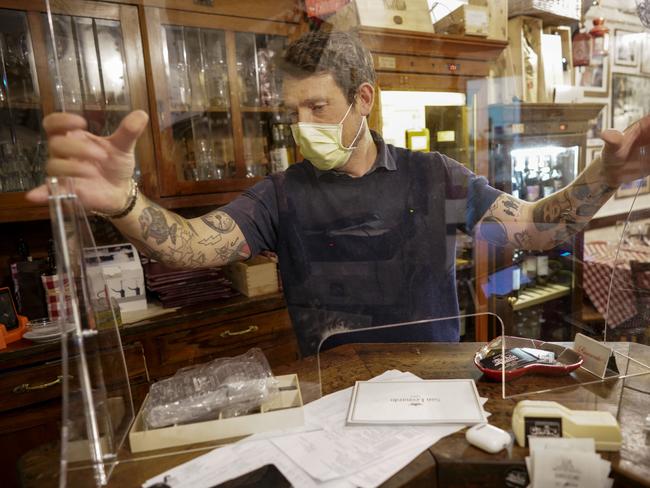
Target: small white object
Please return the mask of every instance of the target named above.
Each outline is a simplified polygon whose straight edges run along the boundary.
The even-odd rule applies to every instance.
[[[645,430],[650,430],[650,415],[648,415],[647,417],[646,415],[644,426]]]
[[[466,431],[466,438],[469,443],[489,453],[496,453],[510,446],[512,442],[512,437],[505,431],[490,424],[485,423],[473,426]]]

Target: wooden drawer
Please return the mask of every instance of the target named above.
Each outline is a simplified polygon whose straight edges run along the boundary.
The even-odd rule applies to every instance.
[[[157,336],[155,342],[159,363],[165,370],[163,374],[172,374],[175,368],[188,364],[193,364],[207,361],[214,357],[225,356],[234,351],[244,351],[252,347],[259,347],[266,352],[281,344],[296,351],[297,349],[289,316],[286,309],[253,315],[215,324],[210,324],[169,334]]]
[[[61,360],[49,363],[42,363],[6,372],[0,372],[0,412],[17,408],[21,408],[61,397]],[[129,375],[131,382],[148,381],[148,372],[143,347],[139,342],[124,347],[125,358]],[[105,365],[106,370],[111,369],[109,365]],[[70,371],[71,376],[76,372]]]

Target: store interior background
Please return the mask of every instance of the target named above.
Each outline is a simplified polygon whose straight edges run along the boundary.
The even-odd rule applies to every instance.
[[[636,13],[635,0],[601,0],[598,5],[586,7],[585,22],[586,29],[591,28],[593,19],[603,17],[610,32],[610,54],[605,57],[607,82],[604,90],[585,90],[586,96],[581,96],[577,102],[605,105],[603,119],[605,125],[599,129],[611,128],[614,106],[621,101],[613,91],[612,76],[626,76],[650,80],[650,35],[642,25]],[[407,99],[401,98],[391,99],[391,93],[381,93],[384,135],[388,141],[400,145],[404,144],[404,128],[426,124],[426,114],[423,105],[438,106],[448,105],[462,107],[470,104],[470,97],[463,93],[441,93],[432,92],[427,95],[430,99],[424,101],[422,93],[408,91],[405,95]],[[0,231],[4,237],[0,242],[0,286],[11,286],[9,263],[16,260],[19,240],[26,241],[33,256],[44,257],[47,253],[47,242],[49,235],[49,222],[43,219],[43,213],[34,212],[30,207],[24,210],[15,212],[0,223]],[[620,238],[621,224],[631,207],[633,196],[612,198],[599,212],[584,234],[584,242],[601,241],[615,242]],[[635,66],[623,66],[615,63],[613,52],[615,45],[615,33],[618,29],[637,33],[637,61]],[[517,94],[508,89],[510,81],[500,79],[498,60],[493,65],[488,78],[479,82],[487,84],[488,104],[507,103]],[[635,229],[641,229],[650,219],[650,214],[646,217],[644,212],[650,212],[650,193],[640,191],[635,203]],[[121,242],[122,238],[109,226],[97,221],[92,221],[99,244]],[[589,137],[586,149],[586,163],[598,152],[602,143],[597,137]],[[179,210],[186,215],[197,215],[211,207],[194,206]],[[465,248],[469,254],[476,252],[471,241],[461,237],[459,249]],[[470,287],[461,284],[459,290],[460,300],[471,300],[471,292],[463,290]],[[470,330],[463,336],[466,341],[479,337],[475,330]],[[461,312],[478,312],[477,307],[461,307]],[[474,276],[464,277],[459,271],[459,279],[475,280]],[[450,9],[462,2],[449,1]],[[414,111],[405,109],[409,102],[414,105]],[[641,114],[637,107],[631,117]],[[491,330],[488,336],[496,335],[496,330]],[[631,107],[621,107],[625,111]]]

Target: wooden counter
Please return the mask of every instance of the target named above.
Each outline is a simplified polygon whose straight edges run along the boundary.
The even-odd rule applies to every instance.
[[[252,347],[262,347],[272,365],[287,364],[298,359],[298,349],[282,294],[272,294],[253,298],[237,297],[216,304],[190,307],[121,327],[121,337],[125,352],[135,407],[138,408],[148,391],[150,382],[169,376],[182,367],[208,361],[214,358],[241,354]],[[1,485],[7,488],[17,486],[16,465],[18,458],[27,451],[45,442],[57,440],[60,435],[60,421],[61,387],[58,379],[61,372],[59,343],[37,344],[27,340],[21,340],[0,351],[0,449],[1,455],[0,468],[4,474]]]
[[[475,343],[454,344],[387,344],[345,345],[328,351],[321,356],[322,377],[324,394],[350,386],[357,380],[369,379],[389,369],[410,371],[424,378],[472,378],[476,380],[480,395],[490,398],[484,407],[491,413],[490,422],[510,431],[511,413],[518,399],[501,399],[501,383],[486,381],[472,363],[473,354],[481,344]],[[488,454],[468,445],[462,432],[444,438],[422,454],[387,482],[384,486],[478,487],[527,486],[527,480],[524,459],[529,450],[516,446],[510,459],[506,453]],[[648,412],[649,398],[643,389],[631,388],[620,379],[607,385],[599,384],[586,387],[577,385],[568,391],[551,395],[537,395],[532,398],[558,400],[573,408],[610,410],[616,413],[623,432],[623,447],[619,453],[603,453],[612,463],[612,476],[616,479],[615,486],[622,487],[650,486],[650,450],[647,446],[642,424]],[[203,451],[167,455],[131,463],[118,464],[108,486],[138,486],[146,479],[204,452]],[[58,451],[51,444],[30,452],[23,457],[20,464],[23,482],[26,487],[54,486]],[[317,381],[316,359],[311,357],[286,366],[273,369],[276,374],[298,372],[303,383],[308,384]],[[547,378],[530,376],[519,379],[512,387],[511,392],[544,386]],[[646,385],[650,379],[644,379]]]

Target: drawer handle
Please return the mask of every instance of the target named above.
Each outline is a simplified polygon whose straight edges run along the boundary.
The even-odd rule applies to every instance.
[[[56,385],[61,383],[63,376],[59,375],[56,379],[49,382],[33,386],[28,383],[21,384],[13,388],[13,393],[22,393],[30,391],[45,389]]]
[[[233,332],[229,330],[224,331],[219,335],[223,338],[234,336],[242,335],[250,333],[255,332],[258,330],[258,326],[254,325],[252,325],[247,328],[239,331]]]

